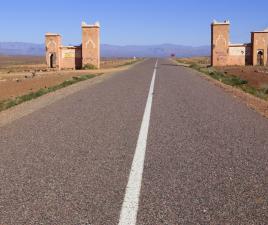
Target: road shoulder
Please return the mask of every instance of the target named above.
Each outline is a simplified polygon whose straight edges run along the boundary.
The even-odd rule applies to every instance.
[[[81,82],[72,85],[61,89],[54,92],[49,93],[38,98],[30,101],[25,102],[21,104],[0,112],[0,128],[14,121],[30,114],[38,110],[46,107],[56,102],[77,92],[90,87],[99,83],[103,82],[108,79],[119,73],[130,69],[134,66],[139,64],[141,62],[138,62],[132,65],[121,67],[112,70],[112,72],[108,72],[94,78]]]
[[[195,75],[197,75],[214,85],[220,88],[224,91],[248,106],[251,109],[259,113],[263,116],[267,118],[268,118],[268,102],[262,99],[245,92],[235,87],[228,85],[225,84],[210,77],[203,73],[190,68],[187,66],[181,64],[173,60],[173,62],[180,66],[184,66],[186,70]]]

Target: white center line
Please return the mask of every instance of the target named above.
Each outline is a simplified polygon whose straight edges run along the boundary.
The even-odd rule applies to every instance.
[[[122,207],[119,221],[119,225],[136,225],[137,216],[139,203],[139,199],[142,181],[143,172],[145,156],[149,127],[151,112],[153,97],[155,80],[158,62],[157,59],[155,66],[151,83],[146,105],[140,130],[137,144],[134,157],[132,164],[130,173],[123,204]]]

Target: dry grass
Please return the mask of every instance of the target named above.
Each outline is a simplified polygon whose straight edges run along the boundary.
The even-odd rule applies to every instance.
[[[210,65],[210,61],[211,61],[210,57],[206,56],[202,57],[198,57],[184,58],[178,58],[177,61],[181,63],[188,64],[196,64],[204,66],[208,66]]]

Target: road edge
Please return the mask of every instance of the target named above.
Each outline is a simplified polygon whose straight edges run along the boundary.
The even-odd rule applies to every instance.
[[[62,99],[85,89],[92,86],[105,81],[111,78],[115,75],[130,69],[139,64],[145,61],[146,59],[135,63],[131,65],[120,67],[115,71],[106,73],[88,80],[82,81],[77,83],[58,90],[44,95],[32,100],[25,102],[1,112],[0,113],[0,128],[26,116],[36,111],[46,107]]]
[[[179,63],[174,60],[171,61],[175,63],[179,66],[182,66],[193,74],[198,76],[207,81],[220,88],[225,92],[229,94],[233,97],[237,99],[251,109],[268,119],[268,102],[262,99],[250,94],[243,91],[235,87],[228,85],[225,84],[219,81],[212,78],[201,72],[191,68],[188,66],[183,65]]]

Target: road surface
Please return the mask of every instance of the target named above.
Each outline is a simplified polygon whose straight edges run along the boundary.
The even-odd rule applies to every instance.
[[[268,224],[268,120],[256,113],[222,90],[202,78],[189,69],[178,66],[168,60],[149,59],[125,71],[117,74],[103,82],[80,91],[0,128],[0,224],[7,225],[159,225],[221,224],[262,225]]]

